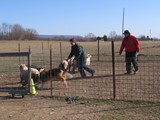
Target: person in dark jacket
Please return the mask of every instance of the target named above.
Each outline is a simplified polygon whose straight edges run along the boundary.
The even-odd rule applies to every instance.
[[[77,44],[76,40],[73,38],[71,40],[70,38],[71,50],[71,51],[68,57],[68,59],[69,59],[74,56],[75,57],[74,60],[75,61],[77,62],[78,69],[80,73],[81,77],[86,77],[85,71],[83,70],[85,70],[91,74],[91,76],[94,76],[95,71],[91,68],[86,65],[86,61],[87,55],[84,49],[81,45]]]
[[[125,53],[126,65],[126,69],[127,73],[125,74],[131,74],[132,70],[131,63],[133,64],[135,74],[138,70],[138,66],[137,59],[138,52],[140,51],[140,46],[139,41],[135,36],[131,35],[129,31],[127,30],[125,30],[123,34],[124,34],[124,39],[123,39],[119,52],[120,56],[121,55],[123,51],[123,49],[125,49]]]

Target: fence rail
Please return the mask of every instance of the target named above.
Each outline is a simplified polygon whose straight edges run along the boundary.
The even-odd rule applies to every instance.
[[[28,88],[25,89],[19,86],[22,86],[19,84],[17,84],[21,81],[17,78],[19,78],[19,72],[17,71],[19,63],[19,58],[25,58],[23,57],[27,58],[27,61],[24,62],[28,63],[28,66],[32,65],[31,64],[30,59],[31,61],[31,56],[30,52],[11,52],[9,53],[0,53],[0,58],[1,64],[0,64],[1,69],[0,76],[0,92],[6,92],[13,93],[14,95],[15,91],[17,93],[23,93],[21,94],[25,93],[30,92],[30,82],[31,78],[30,67],[29,68],[28,77],[29,75],[28,80]],[[4,72],[5,71],[7,72]]]

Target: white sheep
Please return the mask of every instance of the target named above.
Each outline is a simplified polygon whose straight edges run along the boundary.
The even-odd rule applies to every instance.
[[[91,62],[91,57],[93,57],[89,54],[87,54],[86,65],[88,65],[89,66]]]
[[[20,67],[20,77],[22,85],[23,86],[27,84],[28,78],[28,68],[25,64],[21,64]],[[30,69],[31,74],[31,78],[32,77],[34,82],[39,78],[40,74],[40,73],[37,69],[33,68]]]
[[[74,56],[69,59],[68,60],[68,64],[69,68],[68,66],[69,70],[69,73],[71,68],[72,66],[72,72],[75,72],[76,67],[77,69],[77,65],[76,61],[74,61],[75,56],[74,58]],[[91,57],[93,57],[89,54],[87,54],[86,63],[87,66],[90,66],[91,62]]]

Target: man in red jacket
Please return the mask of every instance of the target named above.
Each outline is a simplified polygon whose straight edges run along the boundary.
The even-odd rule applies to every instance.
[[[133,64],[135,74],[138,70],[137,55],[137,54],[140,50],[140,45],[138,40],[135,36],[131,35],[129,31],[127,30],[125,30],[123,34],[125,35],[123,36],[125,36],[123,40],[120,48],[119,53],[121,55],[123,51],[123,49],[125,49],[125,53],[126,65],[126,69],[127,73],[125,74],[131,74],[132,70],[131,63]]]

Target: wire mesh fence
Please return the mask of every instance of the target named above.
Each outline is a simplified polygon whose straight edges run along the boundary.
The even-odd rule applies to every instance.
[[[159,69],[160,71],[159,58],[160,58],[159,53],[159,42],[142,42],[141,45],[141,51],[139,55],[138,56],[138,61],[139,69],[138,73],[134,74],[133,71],[134,69],[132,65],[132,74],[130,75],[124,75],[125,71],[126,73],[126,68],[125,57],[123,54],[123,59],[117,56],[116,65],[116,70],[117,74],[116,79],[116,87],[117,85],[116,91],[117,99],[143,100],[152,101],[159,101],[160,99],[160,86],[159,88],[160,82],[160,74]]]
[[[71,79],[67,79],[68,85],[68,89],[64,88],[63,83],[61,80],[54,78],[52,80],[48,80],[44,82],[37,85],[38,94],[46,96],[76,96],[88,98],[106,99],[110,99],[135,100],[160,101],[160,73],[159,71],[160,67],[159,60],[160,62],[159,48],[160,42],[151,41],[149,42],[144,41],[140,42],[141,44],[141,51],[138,57],[139,69],[138,74],[125,75],[126,70],[125,65],[125,57],[123,53],[120,57],[117,52],[119,52],[120,42],[114,42],[114,49],[112,49],[112,45],[110,41],[106,42],[101,41],[99,42],[79,42],[85,49],[87,53],[92,55],[91,59],[91,63],[90,67],[94,69],[95,73],[94,77],[91,77],[91,74],[86,72],[87,76],[86,78],[81,78],[80,74],[77,67],[75,73],[70,72],[74,77]],[[20,43],[19,47],[13,49],[16,51],[26,51],[30,45],[31,50],[32,58],[31,64],[37,66],[37,67],[48,68],[48,69],[53,68],[58,68],[59,64],[69,55],[70,51],[70,46],[69,42],[37,41],[30,42]],[[23,63],[25,60],[20,59],[20,63]],[[115,61],[113,61],[113,56],[114,54]]]
[[[0,72],[0,92],[4,92],[0,94],[4,94],[3,93],[5,94],[6,92],[11,94],[14,95],[16,94],[14,93],[22,94],[23,96],[28,92],[30,92],[30,88],[29,87],[30,84],[29,79],[30,79],[28,76],[27,83],[28,81],[28,86],[26,88],[22,88],[22,86],[20,77],[19,68],[19,62],[21,57],[24,63],[31,63],[29,62],[30,60],[30,53],[28,52],[13,52],[11,53],[0,53],[0,69],[1,67]],[[29,71],[27,75],[30,76],[30,75]]]

